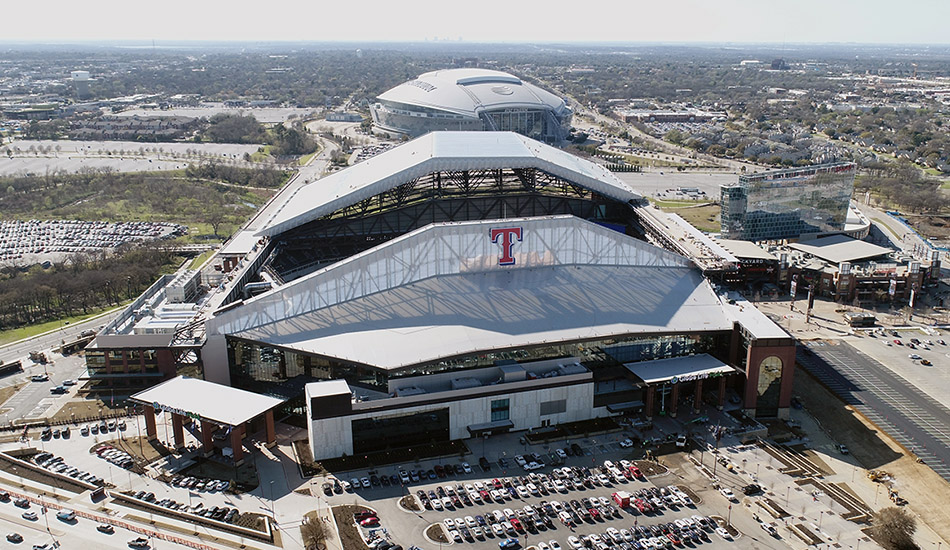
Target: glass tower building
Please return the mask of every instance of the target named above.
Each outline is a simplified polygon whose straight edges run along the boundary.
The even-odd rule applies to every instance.
[[[809,167],[765,172],[758,174],[741,176],[737,184],[721,187],[721,230],[723,238],[752,241],[795,239],[807,234],[836,233],[844,230],[853,188],[856,166],[852,163],[835,163]]]

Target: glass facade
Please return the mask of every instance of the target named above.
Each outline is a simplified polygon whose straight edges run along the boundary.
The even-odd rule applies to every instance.
[[[353,441],[353,449],[355,454],[365,453],[430,444],[436,442],[449,441],[450,431],[448,408],[438,410],[375,418],[353,420],[351,425]]]
[[[705,333],[693,335],[673,335],[655,336],[633,335],[578,342],[553,344],[520,349],[482,352],[442,360],[391,371],[288,350],[282,350],[263,344],[228,337],[228,346],[231,381],[235,387],[260,393],[267,392],[267,385],[280,385],[290,378],[303,377],[312,380],[342,379],[352,386],[389,393],[389,380],[494,366],[503,361],[524,362],[558,358],[577,357],[594,368],[598,365],[650,360],[706,353],[722,358],[727,357],[730,333]]]
[[[412,136],[418,136],[434,131],[446,130],[465,131],[512,131],[538,140],[549,141],[561,139],[569,132],[572,113],[568,110],[558,113],[541,108],[504,109],[481,112],[478,119],[435,108],[404,104],[386,100],[380,100],[371,111],[375,122],[378,126]]]
[[[740,177],[738,184],[721,187],[721,229],[723,238],[754,241],[780,240],[797,238],[804,234],[837,232],[844,229],[851,197],[856,169],[854,163],[839,163],[796,169],[774,171]]]

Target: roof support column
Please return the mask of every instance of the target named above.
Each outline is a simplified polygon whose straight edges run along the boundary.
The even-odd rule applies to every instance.
[[[652,385],[648,385],[647,392],[645,402],[645,410],[647,419],[652,419],[654,411],[655,391],[655,387]]]
[[[674,418],[677,416],[677,412],[679,395],[679,389],[681,384],[677,382],[677,383],[672,384],[671,400],[670,411],[670,417]]]
[[[174,446],[176,450],[184,447],[184,441],[183,418],[182,416],[176,413],[172,413],[172,422],[174,441]]]
[[[724,407],[726,388],[726,376],[720,376],[719,379],[718,400],[717,409],[721,411]]]
[[[213,444],[213,438],[214,424],[204,420],[201,420],[201,426],[200,428],[202,440],[202,447],[203,455],[206,457],[210,456],[213,452],[214,447]]]
[[[151,405],[144,405],[144,412],[147,437],[149,441],[153,441],[157,440],[157,431],[155,415],[155,408]]]
[[[265,447],[272,448],[276,446],[276,435],[273,408],[265,413]]]
[[[244,454],[243,449],[243,445],[244,423],[231,427],[231,446],[233,455],[233,459],[235,466],[240,466],[243,462]]]
[[[693,413],[699,413],[701,408],[702,403],[703,389],[703,379],[697,379],[694,383]]]

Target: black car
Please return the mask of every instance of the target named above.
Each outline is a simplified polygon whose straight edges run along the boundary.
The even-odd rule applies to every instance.
[[[572,452],[575,456],[582,456],[583,452],[580,446],[576,443],[572,443],[570,447],[570,448]]]
[[[744,486],[742,490],[745,495],[754,495],[762,492],[762,487],[757,484],[751,484]]]
[[[479,464],[482,469],[487,472],[491,469],[491,464],[489,460],[485,457],[480,457],[479,460]]]

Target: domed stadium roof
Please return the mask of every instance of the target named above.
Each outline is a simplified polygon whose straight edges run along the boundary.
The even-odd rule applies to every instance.
[[[483,69],[450,69],[424,73],[417,78],[399,85],[378,96],[379,100],[446,111],[461,115],[475,117],[480,111],[510,108],[531,108],[561,112],[567,108],[565,102],[555,95],[508,73]]]

